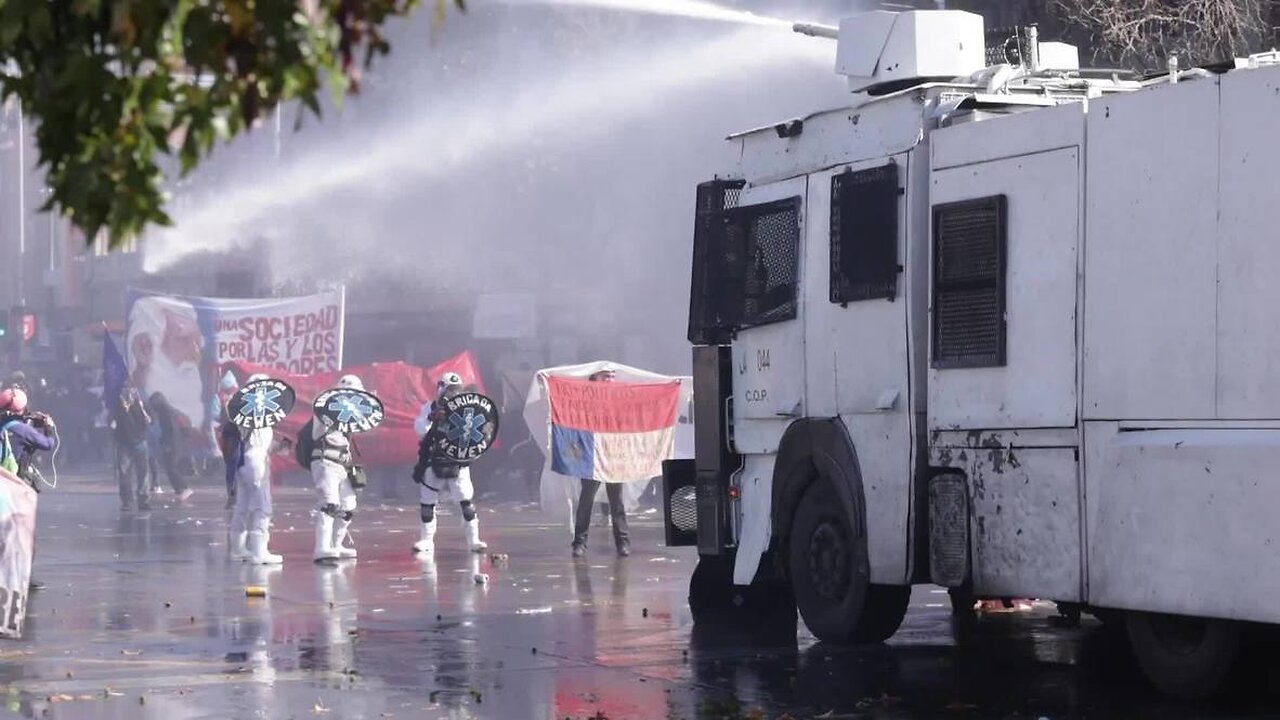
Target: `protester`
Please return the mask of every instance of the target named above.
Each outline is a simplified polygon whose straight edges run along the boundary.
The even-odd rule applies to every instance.
[[[591,478],[581,478],[581,490],[576,511],[572,554],[576,559],[585,556],[593,506],[595,498],[601,483]],[[630,556],[630,545],[627,520],[623,498],[623,484],[605,482],[617,554],[622,557]],[[603,370],[590,375],[589,380],[599,382],[612,382],[617,378],[613,370]]]
[[[317,416],[313,420],[311,433],[312,445],[310,468],[320,505],[316,514],[315,545],[313,559],[317,562],[357,558],[357,549],[345,545],[357,505],[356,493],[349,477],[355,464],[355,448],[351,435],[340,431],[336,425],[329,427]],[[364,390],[363,382],[355,375],[344,375],[339,381],[338,388]]]
[[[150,413],[154,420],[154,427],[158,428],[156,448],[158,452],[151,456],[151,467],[158,465],[162,467],[174,492],[180,501],[187,501],[194,492],[187,484],[178,466],[179,456],[183,449],[181,432],[178,426],[177,411],[172,407],[163,393],[155,392],[150,397]],[[158,472],[153,470],[155,481],[158,486]]]
[[[228,371],[224,375],[219,385],[219,392],[215,395],[218,406],[218,446],[224,462],[227,497],[226,509],[235,507],[237,483],[236,478],[239,458],[230,456],[231,448],[239,442],[239,428],[232,423],[227,408],[227,404],[239,388],[234,375]]]
[[[441,443],[444,439],[444,417],[443,402],[463,391],[463,381],[456,372],[446,372],[438,383],[437,397],[428,416],[431,422],[419,445],[418,461],[413,471],[413,480],[420,485],[420,517],[422,525],[420,539],[412,545],[414,553],[431,553],[434,549],[434,538],[437,528],[435,510],[441,491],[451,486],[459,500],[468,548],[474,552],[482,552],[488,547],[479,537],[477,512],[473,504],[474,490],[468,463],[448,459],[441,451]]]
[[[231,523],[231,559],[259,565],[282,564],[282,556],[270,553],[268,549],[272,502],[270,482],[270,458],[275,433],[270,427],[251,430],[241,429],[236,443],[227,451],[237,468],[236,479],[237,487],[235,494],[236,501]],[[257,374],[249,378],[249,382],[268,379],[267,375]]]
[[[35,453],[39,451],[56,452],[60,443],[55,421],[46,414],[29,412],[27,395],[21,388],[12,387],[0,391],[0,466],[30,485],[36,492],[40,492],[40,473],[33,465]],[[41,589],[44,584],[32,578],[29,582],[28,592]]]
[[[147,490],[147,477],[149,466],[147,439],[149,427],[153,421],[145,406],[139,393],[131,382],[126,382],[112,411],[117,457],[116,465],[122,511],[132,511],[135,497],[138,509],[143,510],[149,509],[150,505]],[[127,472],[124,466],[128,463]]]
[[[15,387],[0,391],[0,458],[12,473],[29,483],[38,493],[37,470],[32,466],[36,451],[56,451],[59,443],[56,426],[52,418],[42,413],[28,413],[28,399],[24,390]]]

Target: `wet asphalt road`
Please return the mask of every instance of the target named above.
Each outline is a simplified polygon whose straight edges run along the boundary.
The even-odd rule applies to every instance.
[[[634,524],[636,554],[622,561],[613,556],[608,528],[597,528],[587,562],[569,558],[567,529],[526,506],[481,504],[482,527],[493,555],[463,553],[456,513],[443,521],[434,562],[414,558],[407,549],[416,536],[416,507],[366,499],[355,526],[360,559],[339,568],[320,568],[309,562],[311,493],[295,486],[278,491],[273,549],[287,556],[284,568],[256,568],[227,562],[221,491],[207,486],[185,507],[164,494],[149,515],[119,513],[113,488],[99,480],[64,477],[61,489],[42,494],[35,574],[47,586],[33,597],[25,640],[0,642],[0,680],[7,712],[16,717],[81,718],[610,718],[664,718],[1279,717],[1280,693],[1252,689],[1280,677],[1270,661],[1224,702],[1184,708],[1155,698],[1140,679],[1121,641],[1091,620],[1077,630],[1053,625],[1051,609],[984,617],[956,642],[946,595],[936,588],[917,587],[903,630],[885,647],[826,648],[801,628],[764,632],[757,628],[693,628],[684,599],[695,552],[661,547],[658,515],[643,516]],[[267,598],[246,598],[246,585],[266,585]]]

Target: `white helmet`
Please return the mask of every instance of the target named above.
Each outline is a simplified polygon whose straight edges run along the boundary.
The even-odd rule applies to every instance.
[[[270,379],[267,374],[257,373],[252,375],[247,379],[247,383]]]
[[[346,389],[364,390],[364,386],[362,380],[356,375],[349,374],[341,377],[338,382],[338,387]]]
[[[442,390],[454,387],[463,387],[463,381],[460,375],[455,372],[446,372],[441,377],[438,383],[438,389]]]

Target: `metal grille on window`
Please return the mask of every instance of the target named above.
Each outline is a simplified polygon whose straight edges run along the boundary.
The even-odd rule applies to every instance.
[[[797,197],[735,209],[726,213],[726,261],[729,266],[743,270],[741,302],[736,330],[784,321],[797,317],[800,199]]]
[[[849,171],[833,177],[831,187],[830,252],[830,302],[843,303],[880,298],[893,300],[896,296],[899,269],[898,260],[899,201],[898,167],[894,162],[880,167],[855,172]]]
[[[715,180],[698,185],[697,191],[688,334],[689,342],[698,345],[724,344],[729,341],[735,319],[733,309],[736,305],[741,286],[740,281],[732,282],[730,277],[738,273],[728,266],[724,244],[724,210],[736,207],[741,190],[745,183],[740,180]]]
[[[1005,195],[934,206],[933,211],[933,277],[932,366],[939,369],[1004,366],[1006,362],[1005,284],[1007,215]]]

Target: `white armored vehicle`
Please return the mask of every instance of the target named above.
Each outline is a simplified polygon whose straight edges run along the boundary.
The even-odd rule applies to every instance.
[[[741,155],[737,169],[698,188],[689,335],[694,347],[697,459],[667,464],[667,541],[700,548],[689,599],[696,621],[754,606],[782,605],[826,642],[881,641],[898,630],[914,582],[953,587],[953,597],[1041,598],[1124,625],[1146,675],[1167,692],[1200,697],[1219,687],[1238,650],[1243,622],[1280,623],[1280,346],[1280,181],[1280,68],[1264,55],[1212,69],[1177,70],[1146,81],[1080,70],[1074,48],[1020,32],[989,55],[982,18],[955,10],[859,14],[835,28],[798,26],[799,31],[836,38],[836,65],[854,93],[851,106],[731,136]]]

